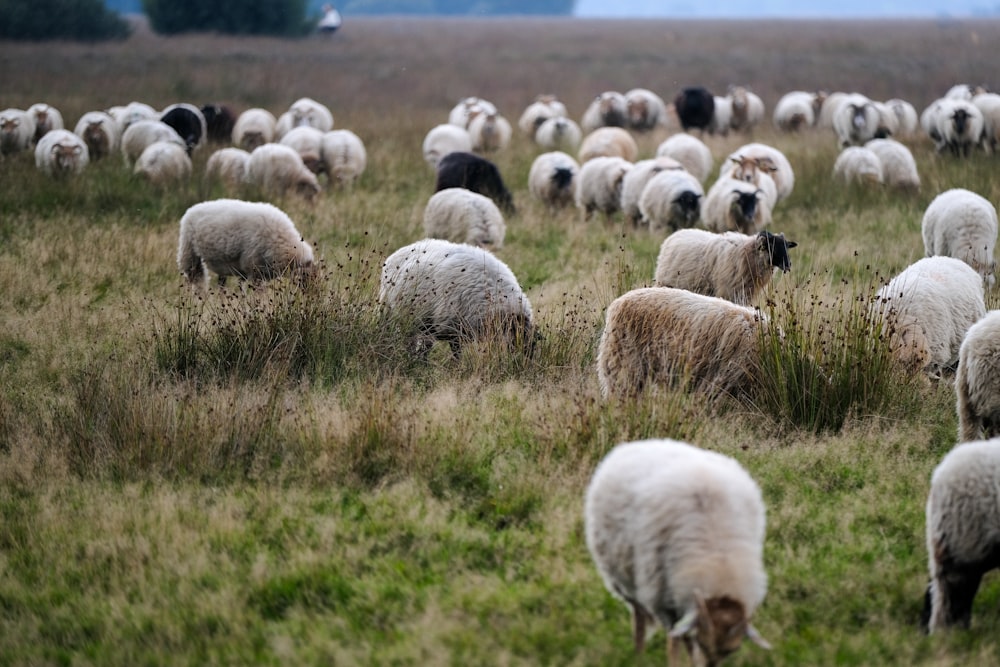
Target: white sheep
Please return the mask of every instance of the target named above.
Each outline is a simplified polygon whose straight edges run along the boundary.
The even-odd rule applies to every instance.
[[[772,118],[775,128],[783,132],[797,132],[808,129],[816,125],[816,94],[804,91],[792,91],[783,95],[774,107]]]
[[[788,272],[792,265],[787,251],[797,246],[795,242],[787,241],[783,234],[775,235],[767,231],[752,235],[729,232],[718,234],[698,229],[681,229],[668,236],[661,245],[654,275],[656,286],[673,287],[729,300],[740,305],[749,306],[770,282],[776,270]]]
[[[846,183],[883,184],[883,165],[878,155],[869,148],[858,146],[847,146],[841,151],[836,160],[833,167],[833,176]]]
[[[81,173],[89,162],[89,152],[86,144],[79,136],[65,129],[55,129],[46,133],[37,144],[35,148],[35,161],[37,169],[50,176],[57,176]]]
[[[1000,95],[993,93],[984,93],[975,96],[971,101],[979,110],[983,118],[982,147],[987,154],[992,154],[996,152],[997,146],[1000,141]]]
[[[717,232],[738,231],[747,234],[755,234],[771,223],[771,208],[764,190],[753,184],[724,175],[712,185],[706,194],[701,207],[701,220],[706,229]]]
[[[819,91],[816,95],[816,101],[814,105],[814,109],[818,109],[816,116],[816,127],[824,129],[833,129],[834,125],[833,119],[836,111],[840,105],[849,95],[849,93],[837,91],[831,92]]]
[[[998,218],[996,210],[992,203],[979,194],[956,187],[939,194],[926,208],[921,225],[926,256],[942,255],[956,258],[965,262],[978,272],[991,287],[995,282],[995,266],[994,251],[998,233]]]
[[[747,156],[740,154],[735,154],[728,157],[720,168],[719,179],[730,178],[742,181],[755,186],[763,192],[764,198],[769,208],[773,209],[778,201],[778,193],[774,178],[777,168],[772,159]]]
[[[464,129],[468,129],[470,122],[478,115],[482,113],[493,113],[497,112],[496,106],[491,102],[485,99],[474,96],[470,96],[461,100],[453,107],[449,113],[448,123]]]
[[[520,116],[518,122],[519,129],[530,138],[534,140],[539,127],[547,120],[558,117],[564,117],[568,115],[566,107],[554,95],[539,95],[534,102],[529,105]]]
[[[465,128],[450,123],[434,126],[425,136],[422,146],[423,156],[428,165],[435,168],[442,157],[452,152],[472,152],[472,140],[470,134]]]
[[[897,119],[899,136],[906,137],[913,136],[919,127],[918,115],[913,105],[907,101],[899,98],[894,98],[886,100],[884,104],[892,110]]]
[[[472,141],[472,150],[479,153],[491,153],[503,150],[509,146],[512,136],[512,127],[508,120],[496,112],[479,114],[470,121],[468,131]]]
[[[189,178],[192,171],[192,163],[186,152],[185,148],[169,141],[156,141],[146,147],[135,162],[133,172],[155,185],[161,186],[173,184]]]
[[[864,147],[876,154],[882,167],[882,181],[885,185],[914,192],[919,190],[921,183],[915,159],[909,149],[903,144],[893,139],[874,139],[864,144]]]
[[[208,270],[217,274],[219,286],[224,286],[228,276],[237,276],[240,280],[263,281],[290,272],[301,278],[309,277],[314,271],[313,249],[303,238],[291,220],[283,211],[268,203],[257,203],[231,199],[219,199],[196,204],[187,210],[180,221],[177,265],[189,284],[200,287],[208,286]]]
[[[656,157],[669,157],[678,161],[691,174],[704,184],[714,169],[714,161],[711,151],[703,141],[687,133],[681,132],[672,135],[658,145],[656,152]]]
[[[275,127],[275,137],[279,139],[294,128],[304,126],[312,127],[322,132],[328,132],[334,128],[334,118],[328,107],[308,97],[304,97],[295,101],[277,120]]]
[[[365,171],[367,164],[367,152],[363,142],[358,135],[348,129],[340,129],[324,133],[322,141],[322,157],[325,171],[331,183],[347,186],[353,185]]]
[[[878,115],[878,122],[875,135],[875,138],[885,138],[898,135],[900,126],[899,119],[896,114],[889,106],[882,102],[876,101],[871,101]]]
[[[628,131],[620,127],[600,127],[585,136],[580,146],[578,157],[581,164],[597,157],[618,157],[634,163],[638,156],[638,146],[635,140]]]
[[[625,92],[627,127],[638,132],[647,132],[665,123],[666,111],[666,106],[662,98],[654,92],[644,88],[635,88]]]
[[[107,110],[110,115],[116,120],[122,133],[123,133],[134,123],[145,120],[159,120],[160,116],[159,112],[151,106],[145,103],[134,101],[126,105],[113,107]]]
[[[983,575],[998,566],[997,554],[1000,550],[1000,439],[960,443],[947,454],[933,472],[926,507],[926,543],[928,554],[930,581],[925,598],[923,621],[929,633],[957,626],[966,628],[970,625],[973,603]]]
[[[259,188],[270,196],[281,197],[293,192],[309,201],[313,201],[320,191],[319,183],[314,173],[307,168],[298,152],[290,147],[274,143],[262,145],[251,152],[247,170],[247,182]]]
[[[625,221],[634,225],[638,225],[642,217],[639,207],[639,201],[646,184],[657,174],[665,170],[683,170],[682,165],[676,160],[666,157],[656,158],[638,161],[627,171],[622,182],[620,207],[623,212]]]
[[[700,206],[704,193],[701,183],[693,176],[683,169],[664,170],[656,174],[647,182],[640,195],[638,204],[640,220],[652,230],[668,230],[672,231],[693,226],[700,219]]]
[[[570,152],[577,152],[582,141],[582,132],[578,124],[570,118],[560,116],[548,119],[539,126],[534,138],[537,145],[547,150],[560,150]]]
[[[437,192],[430,197],[424,211],[423,221],[425,237],[443,239],[457,243],[466,243],[495,250],[502,249],[506,228],[502,213],[490,198],[463,188],[447,188]]]
[[[75,126],[74,133],[83,139],[88,148],[90,158],[95,161],[115,153],[120,149],[121,133],[119,125],[111,115],[103,111],[91,111],[83,114]]]
[[[856,92],[845,97],[834,112],[833,117],[833,127],[841,148],[852,145],[862,145],[868,141],[875,138],[879,128],[880,116],[878,111],[872,100]]]
[[[0,112],[0,156],[12,154],[30,149],[33,140],[35,127],[33,118],[26,111],[14,108],[9,108]]]
[[[399,249],[387,258],[382,268],[379,301],[393,313],[413,323],[420,334],[418,350],[426,353],[435,339],[448,342],[454,355],[458,355],[463,345],[473,341],[498,337],[512,346],[521,346],[530,351],[534,338],[534,320],[530,302],[509,267],[487,250],[474,246],[435,239],[425,239]]]
[[[246,110],[239,115],[233,127],[232,134],[232,143],[236,146],[250,152],[263,145],[274,141],[277,121],[271,112],[262,108],[252,108]]]
[[[574,203],[575,181],[579,174],[580,166],[573,157],[566,153],[559,151],[551,151],[539,155],[533,162],[529,172],[528,181],[529,193],[552,209],[565,207]]]
[[[934,377],[944,370],[954,368],[958,359],[960,346],[970,326],[986,314],[982,277],[965,262],[950,257],[934,256],[921,259],[904,269],[877,292],[873,305],[875,314],[892,352],[907,371],[924,370]]]
[[[625,174],[632,168],[632,163],[620,157],[595,157],[581,165],[576,181],[574,199],[576,207],[581,210],[584,221],[589,220],[594,211],[601,211],[607,220],[621,208],[621,189]]]
[[[954,156],[965,157],[969,156],[974,146],[980,143],[983,135],[984,121],[982,113],[978,107],[970,101],[951,99],[940,100],[936,106],[933,116],[934,128],[937,136],[936,145],[938,152],[942,152],[946,147]]]
[[[294,149],[300,156],[306,167],[315,174],[321,174],[325,168],[323,157],[323,144],[324,132],[309,125],[301,125],[292,128],[282,135],[278,143]]]
[[[712,118],[706,130],[711,134],[718,134],[724,136],[728,135],[730,128],[732,117],[732,100],[727,96],[713,96],[714,102]]]
[[[969,328],[961,345],[955,381],[955,389],[957,397],[958,437],[960,442],[1000,436],[1000,310],[992,310]]]
[[[759,168],[763,168],[773,181],[776,188],[776,203],[786,199],[793,192],[795,181],[794,171],[786,156],[778,149],[767,144],[756,142],[745,144],[729,155],[723,165],[723,169],[733,169],[733,162],[739,162],[743,159],[753,159]],[[750,182],[756,182],[752,178]]]
[[[205,178],[207,182],[220,181],[228,192],[237,192],[247,181],[247,175],[250,157],[250,153],[240,148],[232,147],[226,147],[215,151],[208,158],[205,169]]]
[[[46,133],[53,130],[65,128],[64,121],[60,111],[46,103],[37,103],[30,106],[25,112],[32,117],[35,123],[35,132],[33,136],[33,141],[37,143]]]
[[[987,91],[983,86],[960,83],[952,86],[944,95],[944,99],[952,99],[969,101],[976,95]]]
[[[765,113],[765,107],[761,98],[744,86],[729,86],[727,97],[730,101],[731,112],[730,123],[730,128],[737,132],[749,132],[763,120]]]
[[[649,385],[685,388],[713,396],[752,394],[759,376],[761,329],[764,317],[759,311],[716,297],[706,296],[685,290],[665,287],[652,287],[633,290],[615,299],[607,308],[605,325],[598,348],[597,367],[599,384],[603,397],[631,397],[639,394]]]
[[[148,146],[154,143],[163,141],[177,144],[186,150],[187,145],[184,139],[170,126],[158,120],[140,120],[131,124],[123,133],[121,143],[121,150],[126,166],[131,167]]]
[[[616,91],[605,91],[594,98],[581,117],[580,127],[584,133],[588,134],[601,127],[611,126],[616,127],[625,127],[627,123],[627,103],[623,94]]]
[[[767,592],[767,577],[763,565],[763,546],[765,535],[765,509],[760,488],[738,462],[727,456],[674,440],[645,440],[618,444],[599,463],[588,485],[584,502],[584,525],[586,544],[608,591],[627,604],[632,614],[635,652],[642,651],[649,629],[646,624],[659,623],[668,634],[668,654],[672,665],[679,664],[679,643],[683,641],[694,664],[716,665],[740,646],[745,637],[764,648],[771,648],[750,622]]]

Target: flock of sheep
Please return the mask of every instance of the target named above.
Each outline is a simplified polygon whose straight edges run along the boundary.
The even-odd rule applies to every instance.
[[[787,157],[770,145],[749,142],[727,156],[712,183],[712,152],[695,133],[747,132],[764,121],[764,104],[746,88],[734,87],[723,98],[698,88],[684,89],[670,105],[647,89],[599,94],[577,124],[555,96],[540,96],[524,110],[515,127],[543,150],[528,174],[528,193],[551,209],[575,206],[583,219],[621,214],[628,225],[666,231],[650,286],[629,291],[609,304],[597,354],[597,378],[605,398],[630,398],[651,385],[677,386],[711,395],[751,392],[766,318],[754,304],[776,270],[789,271],[795,242],[769,230],[773,210],[792,193],[796,175]],[[622,443],[607,454],[594,473],[585,496],[586,543],[608,588],[632,609],[635,648],[642,649],[650,622],[666,628],[672,655],[682,643],[693,658],[714,665],[747,639],[768,646],[750,622],[768,587],[762,561],[765,511],[759,487],[738,462],[726,456],[673,440]],[[879,291],[875,304],[895,355],[908,370],[936,375],[955,370],[960,442],[934,471],[926,512],[930,576],[925,623],[928,632],[967,622],[982,574],[1000,563],[1000,441],[978,440],[1000,435],[1000,311],[986,312],[985,289],[995,283],[996,208],[976,193],[958,189],[940,193],[926,209],[922,225],[926,257],[905,268]],[[509,267],[492,253],[503,247],[507,216],[517,213],[510,193],[490,155],[511,144],[514,128],[487,99],[466,98],[425,135],[422,156],[436,173],[436,191],[424,208],[424,238],[394,251],[383,264],[378,302],[414,322],[415,349],[425,354],[436,341],[446,341],[457,355],[466,342],[493,336],[529,353],[537,334],[530,302]],[[278,118],[261,108],[233,116],[225,109],[176,104],[160,112],[139,103],[83,114],[72,133],[64,129],[60,112],[45,104],[0,112],[0,156],[34,148],[38,170],[53,176],[81,172],[89,162],[120,152],[126,164],[156,184],[190,176],[190,152],[213,137],[233,144],[210,155],[205,173],[234,192],[248,182],[275,196],[316,196],[324,173],[331,183],[350,185],[364,172],[367,158],[362,140],[348,130],[333,130],[333,116],[323,104],[303,97]],[[843,149],[830,171],[839,179],[919,189],[917,165],[906,146],[893,138],[924,132],[940,150],[963,158],[976,146],[992,153],[1000,127],[1000,95],[959,85],[920,114],[902,99],[879,103],[859,94],[790,92],[775,105],[772,124],[783,133],[826,126]],[[177,265],[189,283],[204,286],[209,275],[264,281],[288,272],[305,279],[314,272],[314,252],[285,213],[271,204],[222,199],[193,205],[180,220]],[[680,128],[642,161],[634,134],[673,124]]]

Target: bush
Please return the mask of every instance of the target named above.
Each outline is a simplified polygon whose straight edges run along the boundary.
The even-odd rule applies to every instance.
[[[143,7],[155,32],[163,34],[174,34],[186,32],[214,32],[230,34],[244,34],[290,36],[303,35],[313,27],[306,20],[306,0],[258,0],[254,2],[245,2],[241,0],[219,0],[207,3],[196,0],[143,0]]]
[[[0,16],[5,17],[0,23],[0,38],[20,40],[34,40],[65,39],[87,41],[97,41],[126,38],[130,32],[130,28],[120,15],[106,8],[102,0],[35,0],[29,3],[22,0],[0,0]]]

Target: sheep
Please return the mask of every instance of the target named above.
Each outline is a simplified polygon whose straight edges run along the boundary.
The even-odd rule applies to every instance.
[[[506,228],[502,214],[492,200],[485,196],[463,188],[448,188],[437,192],[430,197],[424,211],[423,221],[425,237],[443,239],[459,243],[465,243],[497,250],[502,249]]]
[[[632,163],[620,157],[597,157],[582,164],[576,182],[574,199],[576,207],[581,210],[584,222],[589,220],[594,211],[601,211],[607,220],[620,209],[622,184],[626,173],[631,169]]]
[[[472,141],[472,150],[479,153],[490,153],[504,150],[509,146],[512,135],[512,128],[508,120],[497,112],[480,114],[470,121],[468,131]]]
[[[491,102],[482,98],[473,96],[462,99],[449,113],[449,118],[448,123],[468,130],[470,122],[478,115],[482,113],[493,113],[497,112],[496,106]]]
[[[679,664],[679,642],[683,640],[692,663],[714,665],[739,648],[745,637],[765,649],[771,648],[750,622],[767,592],[767,577],[763,565],[765,510],[760,488],[740,464],[728,456],[675,440],[648,440],[619,443],[599,463],[587,487],[584,502],[585,543],[609,593],[627,604],[632,614],[634,651],[643,651],[649,623],[659,623],[668,634],[668,654],[672,665]]]
[[[472,153],[472,139],[467,130],[453,124],[442,124],[434,127],[425,135],[422,146],[424,160],[432,167],[436,169],[441,159],[449,153],[455,152]]]
[[[580,167],[574,158],[568,154],[560,151],[553,151],[539,155],[533,162],[529,172],[528,181],[529,193],[552,209],[565,207],[574,203],[574,185],[579,173]]]
[[[654,277],[656,286],[677,288],[729,300],[748,307],[771,281],[776,269],[786,274],[792,267],[788,251],[798,245],[794,242],[786,240],[783,234],[775,235],[767,231],[762,231],[755,235],[746,235],[735,232],[718,234],[698,229],[682,229],[668,236],[660,247]]]
[[[147,104],[141,102],[133,101],[127,105],[119,107],[113,107],[107,110],[110,115],[117,121],[122,133],[123,133],[134,123],[145,120],[159,120],[160,114],[154,108]]]
[[[8,155],[27,150],[31,145],[35,130],[34,119],[23,110],[12,108],[0,112],[0,156]]]
[[[232,132],[232,144],[249,152],[263,145],[274,141],[275,137],[276,119],[270,111],[260,108],[250,108],[240,114],[235,123]]]
[[[772,118],[775,128],[783,132],[798,132],[813,127],[817,122],[815,105],[816,97],[813,93],[802,91],[792,91],[783,95],[775,105]]]
[[[872,305],[875,322],[879,324],[892,353],[907,372],[923,370],[933,377],[953,368],[958,360],[960,345],[969,327],[986,314],[982,277],[966,263],[950,257],[936,256],[923,258],[904,269],[878,291]]]
[[[981,111],[970,101],[948,99],[941,101],[934,116],[936,133],[940,138],[937,142],[936,149],[941,153],[946,147],[955,157],[969,157],[973,147],[981,141],[984,124],[984,119]]]
[[[953,99],[967,101],[971,100],[975,95],[989,92],[984,85],[962,84],[956,84],[949,89],[944,96],[944,99]]]
[[[989,312],[969,328],[960,347],[955,382],[955,389],[957,397],[958,435],[959,442],[976,440],[982,437],[990,439],[1000,436],[1000,309]]]
[[[156,141],[146,147],[136,161],[133,170],[135,174],[143,177],[151,183],[160,186],[172,184],[190,177],[192,170],[192,163],[183,147],[169,141]]]
[[[909,149],[897,140],[887,139],[873,139],[863,146],[874,153],[879,159],[882,169],[882,182],[889,186],[913,192],[919,190],[921,183],[916,163]]]
[[[219,286],[224,287],[228,275],[256,282],[274,278],[289,271],[302,279],[311,276],[314,270],[313,248],[306,243],[290,218],[281,210],[270,204],[228,199],[218,199],[197,204],[187,209],[180,222],[177,264],[189,285],[207,288],[209,279],[207,271],[217,273]]]
[[[690,173],[702,183],[706,182],[714,168],[714,162],[711,151],[706,144],[696,137],[685,133],[678,133],[672,135],[657,146],[656,157],[669,157],[678,161]]]
[[[32,117],[35,123],[35,130],[32,141],[36,144],[47,132],[58,129],[65,129],[63,118],[59,110],[45,103],[35,103],[26,110],[27,114]]]
[[[199,108],[187,103],[170,104],[160,115],[160,121],[172,127],[185,142],[189,157],[194,150],[205,142],[207,137],[207,121]]]
[[[174,143],[187,150],[187,145],[183,138],[172,128],[158,120],[140,120],[131,124],[123,133],[121,141],[121,150],[126,166],[131,167],[148,146],[156,142],[163,141]]]
[[[451,152],[443,157],[438,163],[436,177],[435,192],[448,188],[461,187],[491,198],[504,213],[509,215],[516,214],[516,210],[511,193],[507,188],[497,167],[493,162],[474,154],[466,152]]]
[[[352,131],[345,129],[338,129],[323,134],[322,141],[322,157],[324,168],[331,183],[336,183],[343,186],[353,185],[365,171],[367,164],[367,153],[363,141]]]
[[[719,96],[714,96],[714,105],[712,121],[707,128],[708,133],[713,135],[718,134],[723,136],[727,136],[729,131],[732,118],[732,101],[729,97]]]
[[[220,181],[228,191],[233,192],[237,191],[246,183],[250,157],[250,153],[242,149],[233,147],[227,147],[215,151],[207,160],[205,170],[205,181]]]
[[[118,124],[111,115],[103,111],[92,111],[84,113],[75,126],[74,133],[83,139],[87,146],[90,159],[96,161],[117,152],[120,148],[121,134]]]
[[[585,136],[579,150],[578,158],[581,164],[597,157],[619,157],[633,163],[638,158],[638,146],[635,140],[627,130],[619,127],[600,127]]]
[[[840,105],[849,95],[849,93],[836,91],[828,93],[820,90],[816,95],[816,101],[813,108],[817,110],[816,117],[816,127],[824,129],[833,129],[834,125],[833,119],[836,112]]]
[[[730,156],[720,169],[719,179],[732,178],[754,185],[761,189],[768,206],[773,209],[778,200],[777,188],[773,177],[777,169],[772,159],[739,155],[734,154]]]
[[[1000,565],[1000,532],[997,528],[1000,524],[1000,439],[960,443],[947,454],[933,471],[926,506],[926,543],[928,554],[930,581],[925,595],[922,624],[929,634],[956,626],[966,628],[970,625],[974,599],[984,574]]]
[[[898,136],[907,137],[914,135],[919,127],[917,114],[915,109],[912,104],[905,100],[897,98],[888,99],[884,104],[895,114],[898,124]]]
[[[207,140],[218,143],[223,143],[231,141],[232,134],[236,121],[236,116],[228,106],[221,104],[206,104],[201,107],[200,110],[206,122]]]
[[[876,131],[874,137],[877,139],[883,139],[894,136],[899,135],[899,119],[894,111],[887,105],[878,101],[871,101],[878,115],[878,121]]]
[[[940,152],[943,148],[943,141],[938,129],[937,117],[945,101],[943,98],[931,102],[921,113],[919,119],[919,125],[923,132],[934,142],[936,149]]]
[[[639,200],[646,185],[656,174],[664,170],[683,170],[682,164],[675,160],[666,156],[635,162],[626,173],[622,182],[620,207],[623,212],[625,221],[637,226],[641,218],[639,207]]]
[[[984,93],[973,97],[972,102],[979,110],[983,118],[983,125],[981,145],[987,154],[992,154],[996,152],[998,141],[1000,137],[1000,95],[993,93]]]
[[[744,159],[754,159],[758,167],[764,167],[766,172],[773,179],[776,190],[776,203],[786,199],[793,192],[795,181],[794,172],[788,158],[779,150],[769,145],[761,143],[749,143],[742,146],[728,156],[724,165],[731,169],[731,162],[740,162]]]
[[[297,152],[290,147],[274,143],[261,145],[251,152],[247,168],[247,181],[271,196],[280,197],[292,192],[312,202],[321,190],[315,174],[308,169]]]
[[[312,127],[322,132],[326,132],[332,130],[334,126],[334,118],[328,107],[310,98],[304,97],[295,101],[278,119],[275,126],[275,137],[279,139],[295,127],[306,126]]]
[[[637,396],[649,385],[675,387],[717,397],[722,395],[741,396],[752,394],[760,372],[760,347],[764,317],[759,311],[719,298],[668,287],[651,287],[632,290],[614,300],[607,308],[605,326],[600,339],[597,358],[598,379],[602,396],[625,398]]]
[[[704,131],[710,126],[714,112],[714,97],[705,87],[686,87],[674,98],[674,107],[682,128],[686,132],[690,129],[697,129]]]
[[[595,97],[582,116],[580,126],[584,134],[589,134],[600,127],[626,127],[628,120],[627,102],[624,95],[616,91],[605,91]]]
[[[875,138],[878,131],[880,116],[871,99],[856,93],[846,96],[834,112],[832,120],[834,130],[841,148],[852,145],[862,145],[868,141]]]
[[[994,205],[982,196],[968,190],[958,188],[948,190],[935,197],[925,210],[921,225],[926,256],[942,255],[960,259],[977,271],[990,286],[995,285],[995,267],[994,250],[998,233],[998,217]]]
[[[654,129],[665,121],[666,106],[661,97],[649,90],[642,88],[634,88],[625,93],[627,128],[639,132],[646,132]]]
[[[416,349],[425,355],[435,340],[447,341],[454,356],[458,357],[463,346],[477,340],[501,338],[512,348],[520,347],[530,353],[536,335],[531,305],[510,268],[486,249],[437,239],[425,239],[398,249],[387,258],[382,268],[378,301],[392,313],[413,323],[419,332]]]
[[[730,101],[731,111],[730,128],[737,132],[748,133],[761,122],[765,114],[765,107],[761,98],[744,86],[729,86],[727,97]]]
[[[57,176],[81,173],[89,162],[89,153],[86,143],[79,136],[65,129],[55,129],[46,133],[36,145],[35,150],[35,161],[37,169],[50,176]]]
[[[642,191],[638,204],[641,220],[650,226],[651,230],[667,229],[671,231],[693,226],[700,219],[700,203],[704,193],[700,182],[684,170],[668,170],[659,172],[648,181]]]
[[[577,151],[582,141],[582,131],[576,122],[566,117],[555,117],[547,120],[542,123],[535,134],[535,141],[538,146],[550,150]]]
[[[324,132],[311,126],[304,125],[292,128],[282,136],[278,142],[295,150],[300,156],[304,164],[309,170],[318,175],[324,171],[325,167],[322,148]]]
[[[841,151],[836,160],[833,167],[833,173],[835,177],[846,183],[856,182],[866,184],[883,184],[883,165],[877,154],[867,147],[855,146],[848,146]]]
[[[538,130],[543,123],[551,118],[564,117],[568,115],[565,105],[558,101],[554,95],[539,95],[536,100],[525,109],[518,121],[518,128],[529,137],[534,140]]]
[[[725,176],[717,180],[706,194],[701,207],[701,220],[706,229],[718,232],[737,231],[747,234],[756,234],[771,222],[771,209],[763,190],[750,183]]]

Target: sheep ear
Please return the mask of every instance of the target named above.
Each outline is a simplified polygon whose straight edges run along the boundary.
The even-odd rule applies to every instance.
[[[797,247],[797,243],[793,241],[787,241],[786,239],[786,247],[788,248],[792,248]]]
[[[696,608],[688,611],[669,631],[669,636],[673,638],[678,638],[689,634],[694,630],[698,617],[698,609]]]
[[[771,650],[772,646],[757,630],[752,624],[748,623],[746,630],[746,637],[758,646],[766,650]]]

